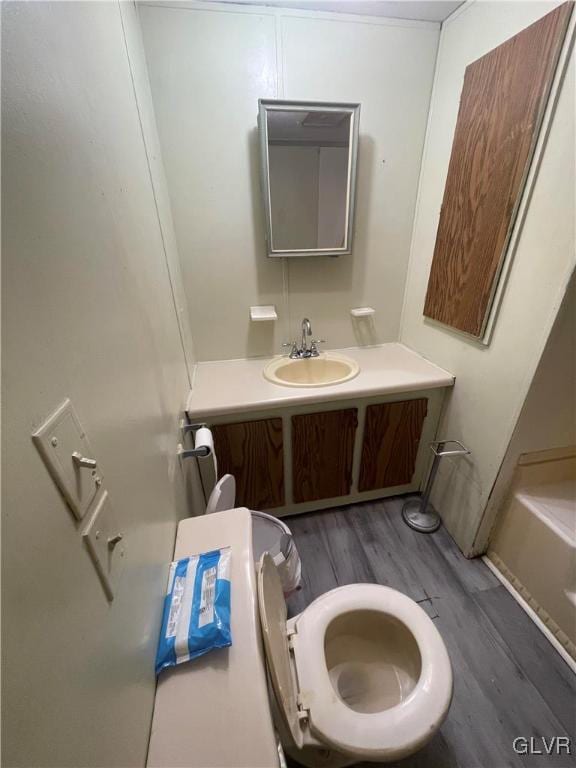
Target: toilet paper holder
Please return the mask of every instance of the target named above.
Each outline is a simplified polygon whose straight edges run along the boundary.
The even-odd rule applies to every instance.
[[[210,446],[202,446],[185,449],[180,442],[178,446],[177,453],[180,459],[195,458],[204,458],[210,455],[211,451]],[[207,423],[189,423],[182,419],[180,420],[180,428],[183,440],[187,434],[194,433],[200,429],[207,427]]]
[[[461,456],[468,455],[472,452],[458,440],[449,439],[430,442],[430,448],[434,456],[433,461],[423,493],[419,498],[406,500],[402,509],[402,516],[405,523],[412,529],[422,533],[433,533],[441,526],[441,518],[430,502],[431,491],[438,471],[440,460],[445,456]]]

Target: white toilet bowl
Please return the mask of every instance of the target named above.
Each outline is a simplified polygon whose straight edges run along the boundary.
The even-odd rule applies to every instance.
[[[334,589],[318,598],[299,615],[289,620],[279,577],[272,558],[266,554],[261,558],[258,576],[258,595],[265,649],[275,707],[276,723],[285,749],[299,762],[312,768],[346,766],[358,761],[389,761],[401,759],[418,750],[434,735],[448,712],[452,695],[452,669],[445,645],[433,622],[414,601],[393,589],[375,584],[355,584]]]

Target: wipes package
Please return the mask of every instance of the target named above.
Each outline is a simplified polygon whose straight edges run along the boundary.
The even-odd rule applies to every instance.
[[[171,564],[164,606],[162,625],[155,666],[157,675],[163,669],[196,658],[214,649],[231,646],[230,615],[230,547],[180,559]]]

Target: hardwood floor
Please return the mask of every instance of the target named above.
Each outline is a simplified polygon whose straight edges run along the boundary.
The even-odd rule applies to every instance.
[[[576,747],[576,677],[534,624],[481,560],[466,560],[443,527],[433,535],[418,534],[404,525],[400,514],[404,497],[285,518],[293,533],[302,561],[303,588],[288,600],[290,616],[300,612],[317,596],[335,587],[356,582],[375,582],[393,587],[415,599],[435,622],[447,645],[454,671],[454,696],[449,715],[437,736],[420,752],[397,765],[402,768],[503,768],[511,765],[538,768],[575,766]],[[540,750],[544,751],[539,737],[570,736],[572,756],[516,755],[511,744],[516,737],[535,737]]]

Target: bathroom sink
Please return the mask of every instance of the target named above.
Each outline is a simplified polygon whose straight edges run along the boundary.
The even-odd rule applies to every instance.
[[[317,357],[298,359],[292,359],[284,357],[275,359],[267,365],[263,372],[266,379],[276,384],[294,387],[317,387],[342,383],[355,377],[359,372],[359,366],[357,362],[343,355],[332,353],[322,353]]]

